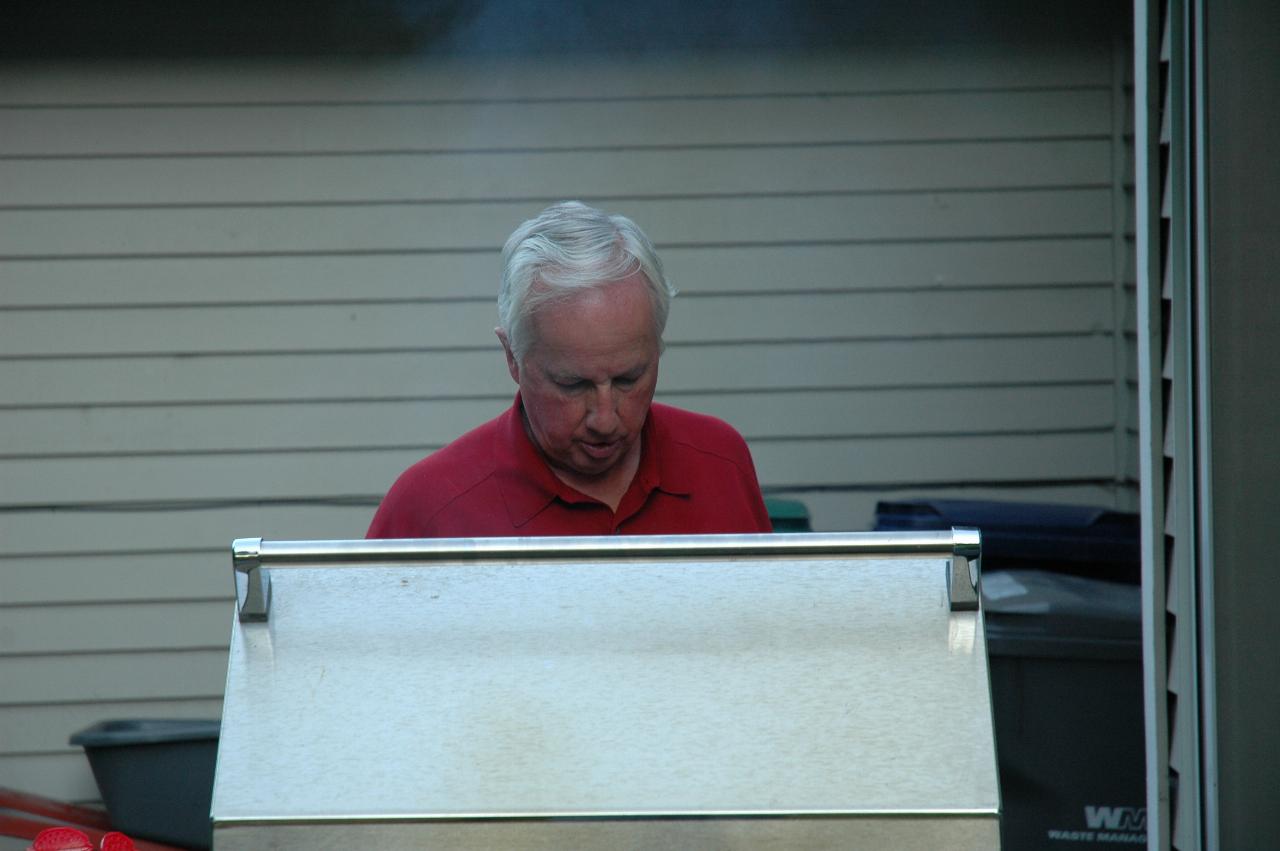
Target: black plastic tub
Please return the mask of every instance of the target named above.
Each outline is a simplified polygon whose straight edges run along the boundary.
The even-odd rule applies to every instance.
[[[216,720],[175,720],[133,719],[103,721],[70,737],[71,744],[83,746],[113,827],[133,838],[147,839],[194,849],[208,849],[211,844],[210,809],[220,722]]]

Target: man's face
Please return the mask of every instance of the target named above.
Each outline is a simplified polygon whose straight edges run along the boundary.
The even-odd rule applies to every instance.
[[[602,481],[626,468],[626,461],[638,459],[640,434],[655,391],[661,346],[654,329],[652,307],[644,274],[638,273],[602,288],[591,288],[565,301],[542,306],[529,322],[532,342],[522,362],[518,364],[504,338],[509,370],[520,388],[530,436],[552,467],[571,481],[577,477]]]

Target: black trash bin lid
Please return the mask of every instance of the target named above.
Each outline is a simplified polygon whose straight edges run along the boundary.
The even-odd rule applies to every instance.
[[[984,570],[1011,568],[1034,568],[1083,573],[1116,581],[1136,583],[1140,580],[1140,521],[1138,513],[1121,512],[1104,507],[1004,501],[932,499],[877,502],[875,518],[877,531],[947,529],[956,526],[969,526],[981,529]]]

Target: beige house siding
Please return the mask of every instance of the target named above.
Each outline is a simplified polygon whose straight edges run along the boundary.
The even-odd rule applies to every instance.
[[[77,800],[97,797],[83,754],[66,746],[71,732],[106,717],[218,715],[231,610],[228,546],[233,537],[359,538],[379,497],[402,468],[508,405],[513,389],[492,335],[499,246],[513,227],[554,199],[573,196],[635,217],[658,243],[679,295],[668,331],[659,398],[730,419],[748,437],[765,488],[806,501],[818,529],[868,529],[875,499],[919,492],[1135,505],[1131,261],[1126,232],[1127,55],[1108,46],[1022,52],[974,46],[949,51],[863,51],[831,56],[752,55],[524,63],[396,61],[0,67],[0,784]]]

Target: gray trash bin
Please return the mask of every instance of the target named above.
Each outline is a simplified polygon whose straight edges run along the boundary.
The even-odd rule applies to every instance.
[[[209,849],[211,842],[210,808],[220,724],[217,720],[124,719],[104,721],[71,736],[70,743],[84,747],[113,827],[132,837],[199,849]]]

